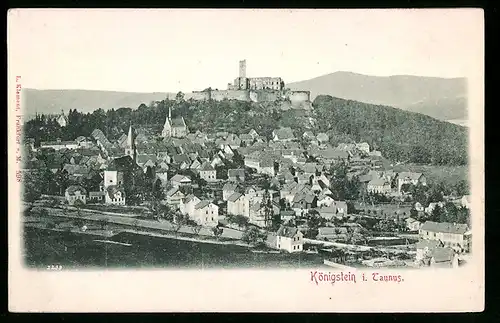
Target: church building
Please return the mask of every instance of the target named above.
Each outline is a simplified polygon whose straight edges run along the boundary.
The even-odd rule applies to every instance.
[[[162,137],[166,138],[173,137],[177,138],[181,138],[185,137],[188,133],[188,130],[185,122],[183,117],[172,119],[171,114],[171,109],[169,106],[169,113],[166,119],[162,133]]]

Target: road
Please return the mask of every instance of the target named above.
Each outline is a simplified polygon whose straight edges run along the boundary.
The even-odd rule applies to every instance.
[[[80,210],[80,217],[75,207],[69,207],[62,209],[44,207],[48,212],[49,215],[77,219],[82,219],[90,221],[106,221],[117,224],[158,230],[158,229],[172,232],[175,231],[176,227],[173,223],[160,219],[160,221],[139,219],[132,217],[128,214],[124,216],[118,213],[104,212],[93,210],[90,212],[87,210]],[[235,229],[224,227],[221,236],[223,238],[239,240],[242,238],[243,232]],[[198,233],[198,235],[207,236],[213,236],[212,228],[202,227]],[[184,225],[179,228],[178,233],[195,234],[191,226]]]
[[[354,251],[362,251],[377,250],[389,253],[399,254],[404,253],[411,254],[416,252],[394,249],[390,248],[376,247],[364,246],[334,242],[330,242],[318,240],[303,238],[304,242],[318,245],[322,245],[327,247],[331,246],[343,249],[348,249]]]

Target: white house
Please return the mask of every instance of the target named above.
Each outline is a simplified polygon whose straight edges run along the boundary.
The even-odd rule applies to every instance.
[[[276,247],[281,250],[285,250],[289,252],[299,252],[303,251],[303,234],[296,228],[289,227],[285,226],[281,226],[277,233]]]
[[[329,195],[324,194],[320,194],[318,198],[317,205],[317,207],[326,206],[331,206],[334,204],[335,200]]]
[[[159,179],[161,182],[162,186],[166,186],[168,183],[168,170],[164,168],[160,168],[156,170],[155,174],[158,180]]]
[[[228,200],[231,195],[237,191],[238,187],[238,185],[237,184],[227,183],[223,186],[223,200],[226,201]]]
[[[386,180],[381,178],[375,178],[377,179],[372,179],[367,185],[367,191],[371,193],[385,194],[389,194],[391,191],[391,187],[390,183]]]
[[[123,188],[113,185],[106,187],[105,203],[107,204],[116,205],[125,205],[126,199],[125,192]]]
[[[239,193],[235,192],[228,198],[227,205],[227,214],[239,215],[243,215],[244,216],[249,217],[249,201],[246,197],[246,196]]]
[[[286,142],[287,141],[291,141],[295,139],[292,129],[288,127],[283,127],[273,131],[272,135],[274,141],[282,141]]]
[[[442,246],[441,242],[436,240],[420,240],[416,245],[416,256],[414,260],[419,261],[423,260],[427,258],[431,258],[433,249],[437,248]]]
[[[266,221],[265,210],[264,205],[260,202],[254,202],[250,208],[249,213],[249,222],[256,225],[260,227],[265,227],[266,225]],[[279,207],[273,204],[272,207],[272,215],[276,215],[280,214],[280,210]],[[267,219],[267,221],[271,221],[271,219]]]
[[[421,173],[407,172],[401,172],[397,174],[397,179],[398,191],[400,194],[402,185],[407,184],[417,185],[420,184],[425,186],[426,184],[426,180],[425,176]]]
[[[170,181],[171,181],[172,186],[177,187],[190,185],[191,184],[191,180],[188,176],[177,174],[176,175],[172,177]]]
[[[197,203],[194,207],[193,212],[188,214],[189,217],[198,224],[203,226],[214,227],[218,225],[219,207],[212,202],[205,200]]]
[[[465,251],[469,251],[471,242],[471,235],[466,224],[449,223],[445,222],[439,223],[430,221],[426,221],[420,228],[419,233],[420,239],[431,240],[437,240],[442,242],[444,246],[454,248],[461,249]]]
[[[206,162],[198,169],[200,178],[208,182],[213,182],[217,181],[216,176],[216,171],[215,169],[210,163]]]
[[[419,231],[422,225],[423,224],[419,221],[413,218],[410,217],[405,220],[407,229],[410,231]]]
[[[360,143],[357,143],[356,146],[357,149],[367,154],[371,153],[370,152],[370,147],[368,143],[364,142]]]
[[[234,182],[244,182],[245,180],[245,170],[243,169],[229,169],[228,172],[228,180]]]
[[[185,196],[179,189],[178,187],[173,187],[173,188],[169,190],[166,194],[166,198],[167,204],[178,207],[180,205],[181,201]]]
[[[425,213],[430,214],[432,214],[433,210],[438,206],[442,208],[445,206],[444,202],[432,202],[430,203],[429,203],[428,207],[427,207],[424,209]]]
[[[192,194],[191,194],[180,200],[179,205],[179,209],[182,214],[194,214],[195,207],[201,200],[196,196]]]
[[[87,192],[84,188],[78,185],[70,185],[65,191],[65,197],[69,205],[73,205],[76,203],[75,202],[79,201],[84,204],[86,204]]]
[[[464,207],[469,209],[471,204],[471,196],[469,195],[464,195],[461,200],[461,205]]]
[[[414,205],[415,210],[419,212],[420,212],[424,211],[424,207],[420,204],[422,203],[416,202]]]

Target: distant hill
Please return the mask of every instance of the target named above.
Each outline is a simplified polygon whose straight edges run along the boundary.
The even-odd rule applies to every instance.
[[[311,91],[312,101],[319,95],[326,95],[373,104],[392,106],[405,110],[422,113],[444,121],[455,119],[467,119],[467,83],[466,78],[442,78],[400,75],[384,77],[363,75],[350,72],[336,72],[311,79],[287,84],[290,89]]]
[[[122,107],[136,108],[143,103],[147,105],[152,101],[159,101],[165,99],[167,95],[176,95],[171,93],[161,93],[157,92],[149,93],[120,92],[116,91],[80,90],[40,90],[28,89],[23,89],[23,98],[24,114],[29,117],[35,115],[35,112],[47,114],[59,114],[63,109],[66,113],[71,109],[76,109],[81,112],[88,113],[100,108],[104,110],[115,109]]]

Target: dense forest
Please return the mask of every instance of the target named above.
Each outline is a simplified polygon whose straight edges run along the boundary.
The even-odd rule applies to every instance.
[[[37,145],[40,141],[73,140],[79,136],[89,136],[95,128],[101,129],[111,141],[116,139],[126,132],[130,124],[159,135],[170,106],[173,117],[183,116],[191,132],[199,130],[206,132],[225,131],[238,134],[245,133],[252,129],[269,138],[273,130],[281,126],[292,127],[297,136],[305,130],[330,133],[331,144],[336,145],[341,142],[355,142],[366,141],[375,149],[380,150],[387,158],[397,161],[441,165],[465,165],[467,161],[467,132],[465,128],[422,115],[384,106],[378,106],[326,96],[318,96],[313,103],[314,108],[313,112],[301,110],[281,111],[277,102],[259,103],[225,100],[220,102],[184,100],[178,94],[178,100],[164,100],[141,105],[136,109],[122,107],[106,111],[98,109],[91,113],[81,113],[76,110],[70,110],[68,117],[68,125],[63,128],[52,118],[40,115],[24,124],[24,135],[29,138],[34,138]]]
[[[390,107],[367,104],[355,101],[339,99],[329,96],[318,96],[314,102],[314,112],[318,130],[330,132],[334,138],[338,134],[348,137],[355,142],[364,141],[368,142],[374,149],[379,150],[389,159],[394,161],[441,165],[465,165],[468,161],[468,134],[466,128],[449,123],[440,121],[421,114],[408,112]]]

